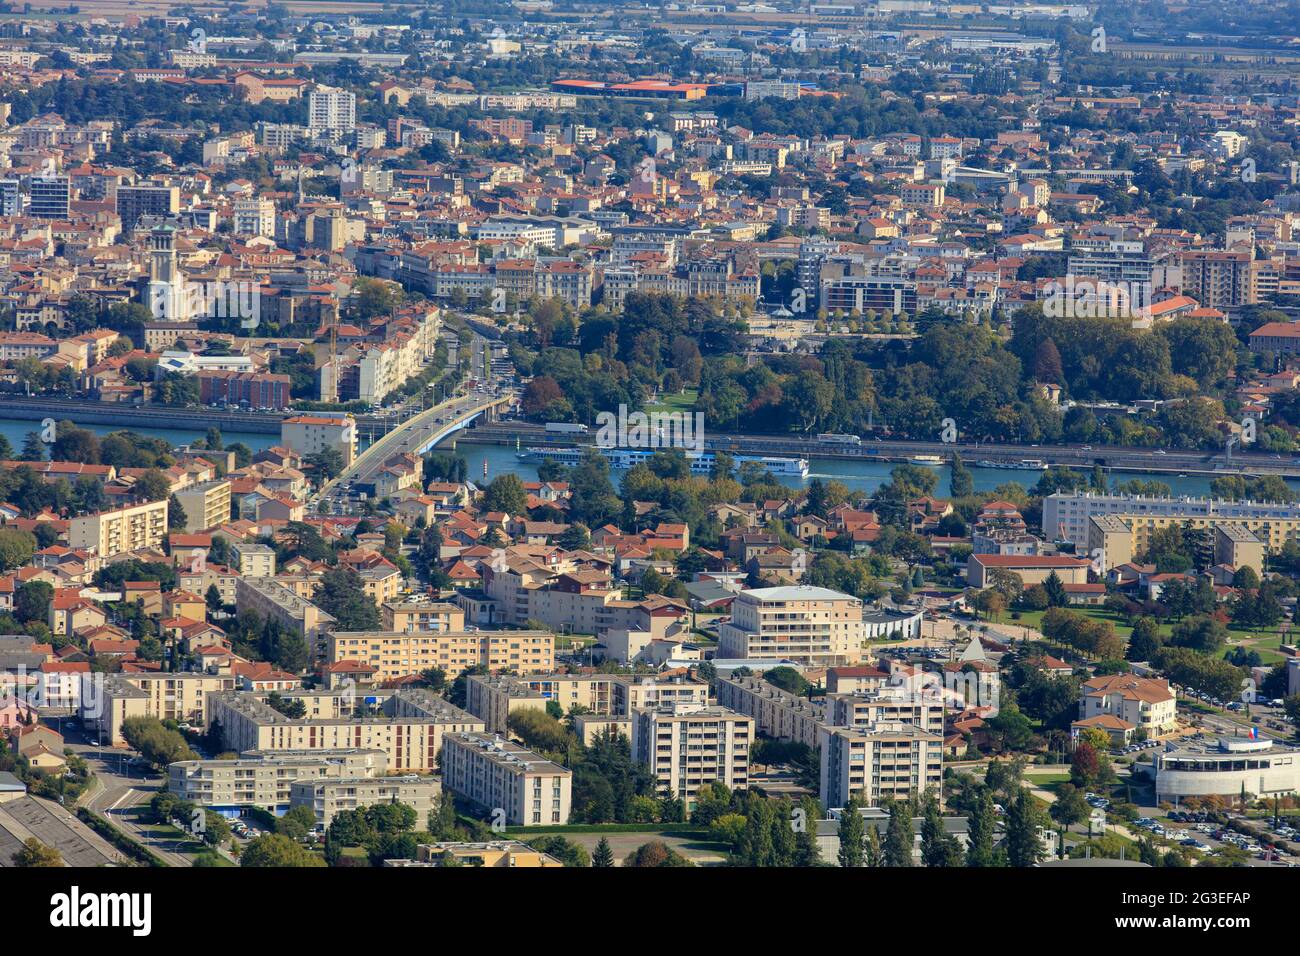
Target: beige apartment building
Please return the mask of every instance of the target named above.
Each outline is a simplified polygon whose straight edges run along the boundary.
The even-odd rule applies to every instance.
[[[889,799],[903,800],[932,788],[938,794],[942,781],[942,734],[926,732],[915,726],[901,723],[885,723],[857,728],[822,726],[819,735],[821,752],[820,799],[825,808],[845,807],[857,795],[869,806],[877,806]]]
[[[945,707],[943,694],[903,685],[874,686],[860,693],[828,695],[820,700],[809,700],[782,690],[757,676],[720,678],[716,683],[717,704],[753,716],[759,733],[821,749],[821,801],[826,808],[844,807],[852,793],[862,793],[870,806],[891,795],[908,795],[914,783],[921,789],[938,785],[942,774],[942,747]]]
[[[233,557],[233,564],[243,577],[271,577],[275,575],[276,563],[274,549],[258,542],[241,542],[231,545],[230,551]]]
[[[544,710],[549,702],[555,702],[566,715],[576,707],[595,715],[625,717],[641,708],[676,703],[705,704],[708,698],[709,682],[687,675],[540,674],[527,676],[493,675],[472,675],[467,682],[467,710],[485,721],[489,732],[506,733],[510,713],[531,707]]]
[[[361,579],[363,592],[378,607],[397,598],[404,584],[405,578],[396,567],[389,567],[383,564],[372,567],[358,569],[358,574]]]
[[[395,631],[329,632],[324,639],[324,663],[331,664],[341,661],[358,661],[375,667],[374,680],[378,683],[420,673],[429,668],[440,668],[453,678],[476,666],[525,674],[551,671],[554,666],[554,635],[548,631],[466,631],[438,633],[406,633]]]
[[[164,499],[74,518],[69,523],[68,540],[70,548],[93,550],[100,558],[109,558],[128,551],[150,548],[161,548],[168,531],[168,501]]]
[[[1116,718],[1127,726],[1130,731],[1141,730],[1147,739],[1154,739],[1171,733],[1177,729],[1176,697],[1165,678],[1142,678],[1131,674],[1114,674],[1092,678],[1082,685],[1078,720],[1085,721],[1100,717]]]
[[[356,422],[352,415],[326,416],[317,414],[292,416],[283,420],[281,424],[281,443],[304,456],[316,454],[331,450],[340,452],[346,465],[350,465],[356,459],[358,438]]]
[[[245,753],[233,760],[192,760],[175,762],[169,765],[168,790],[179,798],[219,812],[255,807],[279,814],[290,808],[291,784],[301,781],[354,779],[383,773],[387,765],[387,756],[381,750],[341,750],[306,752]]]
[[[835,694],[826,696],[826,723],[839,727],[860,727],[901,723],[911,725],[931,733],[942,734],[944,727],[944,702],[942,693],[922,689],[915,692],[904,686],[887,686],[868,694]]]
[[[861,599],[829,589],[798,585],[741,591],[732,604],[732,619],[719,628],[719,657],[751,659],[792,660],[812,666],[832,666],[856,663],[861,660],[866,633]]]
[[[524,677],[508,675],[472,675],[467,680],[466,710],[484,720],[489,733],[507,733],[509,715],[527,708],[544,710],[552,700],[567,714],[573,707],[580,707],[597,714],[611,714],[614,676],[605,674],[547,674]]]
[[[486,564],[481,567],[484,593],[494,601],[499,622],[519,625],[535,620],[557,632],[601,635],[613,629],[649,633],[652,639],[662,639],[682,629],[687,608],[661,596],[653,596],[639,601],[625,600],[621,588],[612,586],[606,575],[591,571],[558,572],[533,561],[517,558],[509,558],[510,567],[494,568]]]
[[[406,601],[387,601],[380,607],[384,631],[411,633],[435,633],[464,632],[464,611],[456,605],[444,602]]]
[[[827,720],[827,710],[824,700],[811,700],[788,692],[757,676],[734,676],[717,679],[715,688],[716,698],[719,705],[754,718],[758,732],[773,738],[800,743],[815,748],[818,743],[818,727]]]
[[[657,675],[618,675],[612,683],[612,711],[614,715],[626,716],[644,708],[655,708],[679,704],[694,705],[703,705],[708,702],[709,682],[688,674],[676,674],[669,676]]]
[[[1098,561],[1100,568],[1103,572],[1117,566],[1132,562],[1134,557],[1132,528],[1124,518],[1115,514],[1099,514],[1091,517],[1088,522],[1087,535],[1087,553]]]
[[[224,478],[195,484],[176,492],[175,495],[185,512],[186,520],[184,529],[172,529],[193,532],[202,531],[229,522],[231,515],[231,483]]]
[[[206,726],[212,695],[234,691],[238,679],[231,675],[217,675],[195,672],[142,672],[127,674],[83,673],[79,710],[83,726],[107,745],[124,746],[126,742],[121,732],[123,722],[129,717],[153,717],[201,726]]]
[[[752,718],[723,707],[709,707],[685,702],[637,711],[634,715],[631,742],[633,759],[648,765],[655,779],[657,792],[675,795],[690,809],[694,805],[696,792],[705,785],[720,781],[732,790],[747,789],[749,782],[749,752],[755,737],[755,723]]]
[[[603,734],[626,737],[630,744],[634,725],[633,718],[629,716],[610,716],[591,714],[574,716],[573,727],[578,738],[585,747],[591,747],[596,741],[597,737]]]
[[[1250,567],[1262,578],[1264,573],[1265,555],[1265,545],[1255,533],[1247,527],[1229,523],[1220,523],[1215,525],[1214,534],[1214,545],[1215,563],[1227,565],[1235,569]]]
[[[418,821],[425,822],[429,813],[437,804],[442,788],[438,778],[430,776],[405,775],[386,777],[361,777],[342,779],[299,779],[290,785],[290,806],[306,806],[314,812],[318,824],[328,827],[337,813],[388,803],[402,803],[415,809]]]
[[[239,614],[252,610],[263,618],[276,620],[284,630],[304,637],[312,654],[313,662],[320,662],[326,650],[325,634],[335,621],[332,615],[322,610],[309,600],[300,596],[272,578],[241,576],[236,583],[236,607]]]
[[[1111,556],[1142,554],[1148,548],[1154,531],[1174,526],[1210,532],[1214,539],[1216,563],[1228,563],[1235,567],[1248,563],[1260,571],[1265,553],[1279,553],[1288,541],[1300,538],[1300,514],[1264,514],[1257,517],[1229,517],[1217,515],[1172,515],[1135,513],[1104,516],[1108,530],[1104,540],[1097,528],[1099,519],[1096,515],[1090,520],[1088,540],[1102,542],[1097,546],[1106,546],[1106,563],[1109,568],[1125,562]],[[1127,547],[1122,544],[1125,527],[1129,540]]]
[[[219,722],[226,748],[233,750],[286,751],[331,751],[350,748],[382,750],[387,758],[387,773],[434,773],[446,734],[483,731],[483,722],[427,691],[406,688],[391,695],[378,707],[370,708],[361,697],[353,716],[288,718],[271,707],[262,698],[250,693],[213,695],[209,703],[209,725]]]
[[[484,733],[449,733],[445,739],[442,761],[442,783],[445,788],[489,811],[494,823],[519,826],[565,824],[568,820],[571,806],[572,772],[519,745],[497,736]]]

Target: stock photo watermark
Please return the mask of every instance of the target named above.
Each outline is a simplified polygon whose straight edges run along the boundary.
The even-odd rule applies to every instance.
[[[596,415],[596,445],[604,449],[677,449],[699,454],[704,452],[704,417],[702,412],[629,412],[627,404],[620,404],[616,412],[603,411]]]
[[[261,289],[259,283],[245,280],[215,280],[203,282],[192,282],[181,279],[173,281],[155,280],[149,286],[149,309],[154,318],[163,321],[183,321],[196,317],[239,319],[241,328],[252,330],[260,325],[261,311]]]

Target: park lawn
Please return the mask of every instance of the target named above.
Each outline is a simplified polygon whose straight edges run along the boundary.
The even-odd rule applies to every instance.
[[[1249,631],[1236,628],[1228,624],[1228,644],[1218,656],[1224,656],[1239,644],[1257,652],[1265,663],[1276,663],[1285,659],[1277,649],[1283,640],[1283,634],[1277,630]],[[1093,619],[1111,623],[1116,633],[1127,641],[1131,636],[1132,628],[1117,614],[1103,607],[1074,607],[1069,609]],[[1012,619],[1009,612],[999,620],[991,623],[1027,626],[1041,632],[1041,622],[1045,611],[1018,611],[1018,619]],[[1167,639],[1173,631],[1173,623],[1166,621],[1160,625],[1160,634]]]
[[[595,638],[591,635],[575,634],[555,634],[555,644],[557,650],[567,650],[584,648],[590,644],[595,642]]]
[[[677,394],[661,395],[658,401],[644,406],[644,411],[648,414],[653,413],[688,412],[694,409],[698,396],[698,390],[688,388]]]
[[[1070,773],[1057,771],[1039,774],[1033,773],[1031,769],[1026,768],[1024,776],[1027,783],[1048,790],[1053,790],[1056,785],[1070,780]]]

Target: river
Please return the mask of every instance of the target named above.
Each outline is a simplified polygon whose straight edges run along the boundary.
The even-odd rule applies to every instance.
[[[787,475],[777,477],[781,483],[795,487],[805,486],[814,478],[840,481],[852,490],[870,493],[886,481],[895,464],[852,460],[811,458],[809,479],[803,480]],[[467,459],[470,480],[483,482],[485,463],[489,481],[497,475],[513,471],[528,480],[536,480],[536,462],[519,460],[512,446],[455,441],[456,452]],[[1107,472],[1109,481],[1153,480],[1165,483],[1178,495],[1208,495],[1211,477],[1202,475],[1174,476],[1121,471]],[[1012,469],[981,468],[968,463],[976,491],[988,491],[1010,481],[1031,488],[1038,480],[1038,472]],[[166,429],[125,426],[125,430],[165,439],[176,447],[204,437],[204,432],[191,429]],[[6,436],[16,452],[21,449],[27,433],[39,429],[39,421],[0,419],[0,433]],[[222,431],[225,444],[242,443],[255,451],[277,444],[278,435]],[[946,496],[949,491],[949,467],[935,468],[938,473],[937,495]],[[82,426],[100,435],[124,428],[120,426],[90,424]],[[449,451],[453,443],[446,442],[437,450]],[[1288,484],[1300,490],[1300,481],[1292,480]]]
[[[143,427],[134,427],[128,424],[119,425],[86,424],[78,425],[101,436],[114,431],[128,430],[149,437],[165,439],[175,447],[193,442],[205,437],[205,431],[186,428],[166,429]],[[16,454],[22,449],[27,433],[40,430],[41,422],[32,420],[0,419],[0,433],[8,439]],[[278,435],[271,434],[230,432],[222,431],[224,445],[242,443],[255,452],[279,443]]]
[[[840,481],[852,490],[870,493],[886,481],[897,463],[810,458],[808,480],[802,480],[790,475],[777,476],[779,483],[794,487],[804,487],[814,478]],[[536,462],[518,460],[513,446],[456,441],[456,452],[468,461],[470,481],[483,482],[485,463],[489,481],[498,474],[513,472],[528,480],[536,480]],[[1185,476],[1119,471],[1107,471],[1108,482],[1135,480],[1164,482],[1177,495],[1201,496],[1209,493],[1211,476],[1193,474]],[[1028,470],[983,468],[968,463],[976,491],[990,491],[1007,482],[1017,482],[1028,489],[1037,483],[1040,473]],[[945,466],[933,469],[938,473],[937,496],[948,496],[950,468]],[[452,443],[445,443],[437,450],[449,451]],[[1300,480],[1287,482],[1300,491]]]

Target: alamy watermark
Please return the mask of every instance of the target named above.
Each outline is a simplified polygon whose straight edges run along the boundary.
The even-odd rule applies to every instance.
[[[179,279],[174,281],[155,280],[149,284],[149,309],[154,318],[161,321],[184,321],[197,317],[238,318],[243,329],[255,329],[260,323],[260,308],[261,292],[260,283],[246,280],[194,282]]]
[[[984,717],[996,717],[1000,709],[1000,679],[997,673],[968,669],[936,671],[914,669],[892,661],[889,681],[883,689],[884,694],[896,700],[918,706],[938,706],[959,711],[978,708]]]
[[[1067,274],[1064,283],[1054,280],[1044,285],[1043,313],[1052,318],[1094,318],[1117,317],[1148,321],[1152,314],[1152,285],[1150,281],[1117,281]]]
[[[702,412],[629,412],[626,404],[620,404],[617,412],[599,412],[596,417],[596,446],[605,449],[678,449],[699,454],[704,452],[704,417]]]

